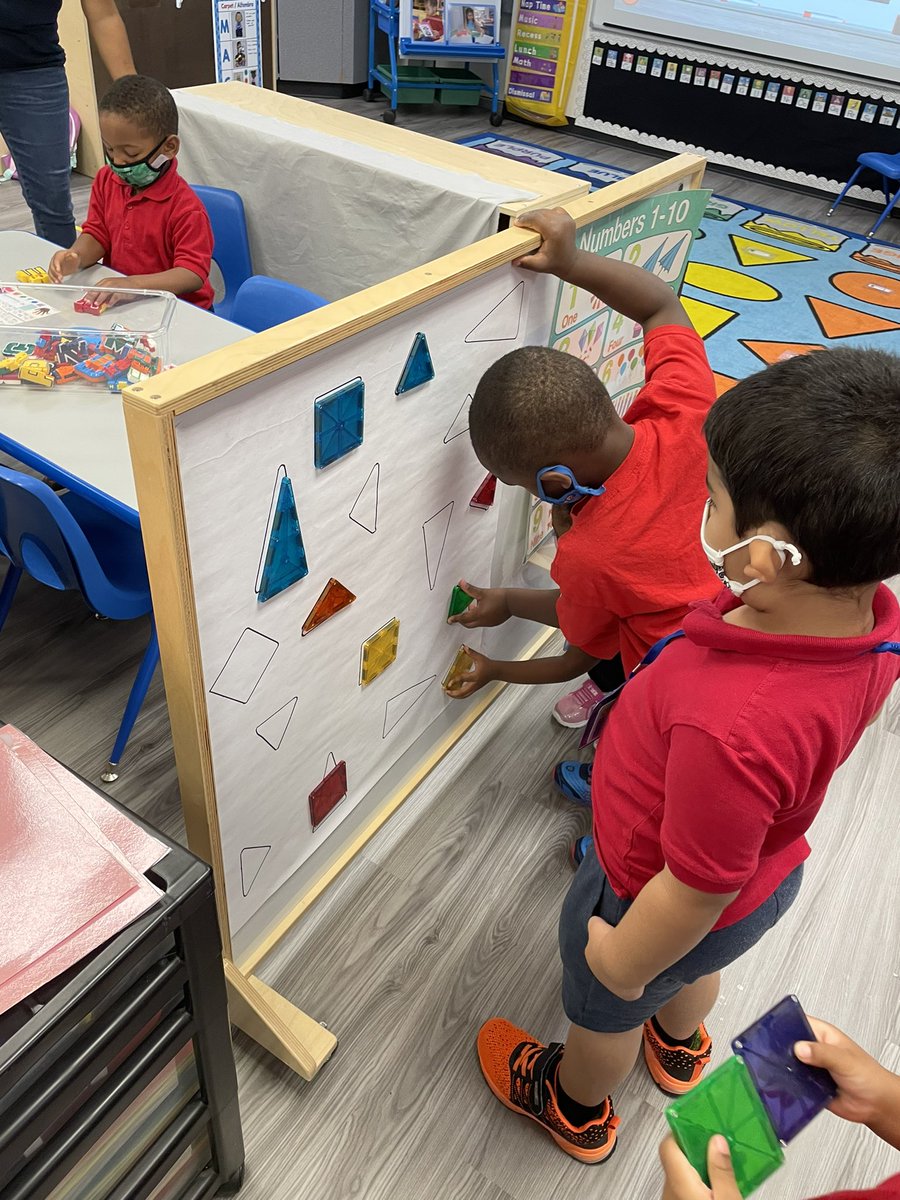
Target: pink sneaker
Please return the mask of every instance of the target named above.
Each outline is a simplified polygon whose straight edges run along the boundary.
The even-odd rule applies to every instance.
[[[564,696],[557,702],[552,711],[553,718],[563,726],[571,728],[579,728],[585,725],[593,708],[605,694],[588,677],[580,687]]]

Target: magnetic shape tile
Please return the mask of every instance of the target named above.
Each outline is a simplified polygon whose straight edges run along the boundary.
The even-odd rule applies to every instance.
[[[463,403],[454,418],[443,439],[444,445],[465,433],[469,430],[469,411],[473,398],[471,394],[467,394]]]
[[[421,332],[417,332],[399,380],[395,389],[395,395],[399,396],[417,388],[435,378],[435,372],[426,336]]]
[[[298,697],[295,696],[257,726],[255,731],[274,751],[279,749],[298,702]]]
[[[362,444],[364,432],[364,414],[365,384],[361,378],[357,378],[316,399],[314,407],[315,453],[315,467],[321,469],[340,459]]]
[[[498,301],[465,337],[465,343],[476,343],[514,340],[518,337],[524,296],[524,281],[520,281],[511,291]]]
[[[396,659],[398,646],[400,622],[397,618],[393,618],[361,644],[360,686],[364,687],[369,685],[389,667]]]
[[[376,463],[372,468],[349,513],[349,519],[371,534],[375,534],[377,530],[380,482],[380,464]]]
[[[473,601],[474,597],[465,592],[459,585],[454,585],[450,599],[448,611],[448,618],[459,614],[465,611]]]
[[[308,574],[308,567],[291,480],[286,474],[281,476],[278,494],[258,590],[258,599],[261,603],[267,601]]]
[[[442,682],[442,687],[445,692],[461,676],[471,670],[474,665],[474,661],[464,646],[460,646]]]
[[[330,771],[325,776],[322,781],[313,788],[308,797],[310,820],[314,831],[346,796],[348,790],[346,761],[342,760]]]
[[[496,492],[496,487],[497,481],[494,475],[488,474],[484,481],[481,483],[469,502],[469,506],[475,508],[488,509],[494,504]]]
[[[424,522],[422,527],[429,589],[433,590],[436,584],[455,502],[451,501],[435,514]]]
[[[279,645],[277,641],[248,627],[243,631],[210,689],[210,693],[243,704],[249,700],[259,683]]]
[[[416,683],[390,699],[385,704],[383,728],[383,738],[387,737],[427,692],[430,686],[438,676],[433,675]]]
[[[355,601],[356,596],[337,580],[331,577],[301,627],[301,637],[306,635]]]
[[[742,1196],[747,1196],[784,1163],[784,1154],[762,1102],[757,1094],[743,1059],[732,1057],[702,1080],[693,1090],[670,1105],[666,1111],[666,1118],[681,1149],[708,1186],[707,1160],[708,1142],[713,1135],[722,1134],[728,1141],[737,1184]]]
[[[815,1036],[796,997],[788,996],[732,1041],[732,1048],[744,1061],[779,1139],[784,1142],[790,1141],[821,1111],[837,1096],[837,1087],[826,1070],[809,1066],[796,1058],[793,1046],[800,1041],[815,1041]]]
[[[251,846],[243,848],[240,853],[241,888],[243,897],[248,896],[271,850],[270,844],[260,846]]]

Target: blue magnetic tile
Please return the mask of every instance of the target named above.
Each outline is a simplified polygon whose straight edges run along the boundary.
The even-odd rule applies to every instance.
[[[259,602],[265,602],[308,574],[308,568],[292,486],[290,478],[284,475],[281,482],[264,562],[258,598]]]
[[[425,333],[417,332],[395,391],[398,396],[414,389],[430,381],[436,376]]]
[[[362,444],[364,429],[364,414],[365,384],[360,377],[315,400],[315,466],[321,469],[331,464]]]

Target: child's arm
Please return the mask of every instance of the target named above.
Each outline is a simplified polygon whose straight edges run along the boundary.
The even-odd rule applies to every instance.
[[[152,290],[170,292],[177,296],[193,293],[201,288],[205,282],[194,272],[178,266],[169,270],[155,274],[128,276],[116,276],[105,278],[94,284],[95,288],[107,288],[123,290]]]
[[[454,698],[465,699],[490,682],[497,681],[524,684],[545,684],[565,682],[578,677],[595,665],[597,660],[576,647],[570,646],[559,656],[519,661],[507,661],[493,660],[467,647],[467,651],[474,662],[474,667],[454,681],[447,689],[447,694]]]
[[[585,956],[594,975],[611,991],[625,999],[638,999],[648,983],[689,952],[709,933],[724,910],[738,894],[705,893],[683,884],[666,867],[645,885],[619,924],[614,929],[597,917],[590,918]]]
[[[543,240],[538,250],[516,261],[514,265],[537,272],[553,274],[568,283],[592,293],[614,310],[642,325],[645,333],[659,326],[676,325],[692,328],[692,324],[678,297],[669,285],[641,268],[577,249],[575,222],[562,208],[529,212],[516,218],[516,225],[538,232]]]
[[[52,256],[48,269],[51,282],[57,284],[62,283],[65,277],[85,268],[95,265],[106,253],[104,246],[89,234],[81,233],[70,249],[59,250]]]
[[[556,628],[559,624],[556,612],[556,605],[559,595],[559,589],[541,589],[481,588],[460,579],[461,590],[474,597],[475,602],[461,613],[449,618],[449,623],[462,625],[466,628],[475,628],[497,626],[514,616]]]

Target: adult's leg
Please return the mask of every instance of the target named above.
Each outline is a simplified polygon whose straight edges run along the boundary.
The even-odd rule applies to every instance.
[[[14,160],[25,199],[31,211],[37,235],[67,248],[75,241],[74,217],[70,192],[69,95],[64,67],[60,66],[30,70],[0,72],[0,129]]]
[[[656,1013],[656,1019],[663,1031],[671,1037],[678,1040],[688,1039],[696,1031],[712,1009],[718,996],[720,984],[719,971],[703,976],[685,987]]]

